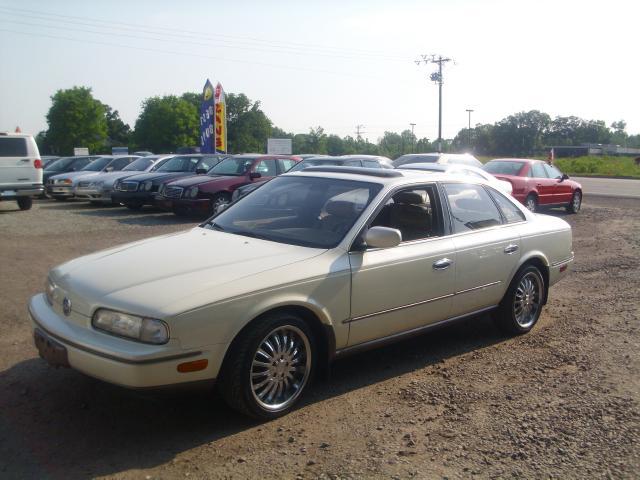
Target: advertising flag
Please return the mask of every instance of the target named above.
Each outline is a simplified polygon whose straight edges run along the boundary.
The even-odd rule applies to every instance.
[[[227,133],[226,110],[226,104],[224,91],[221,84],[218,83],[215,90],[215,151],[218,153],[227,153]]]
[[[214,89],[208,78],[203,89],[203,95],[200,110],[200,149],[201,153],[214,153]]]

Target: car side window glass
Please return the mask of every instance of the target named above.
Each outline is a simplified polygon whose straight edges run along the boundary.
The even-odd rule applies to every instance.
[[[126,166],[129,162],[129,158],[120,158],[122,159],[117,159],[110,164],[111,167],[113,167],[113,170],[120,170]]]
[[[534,162],[531,167],[532,175],[535,178],[547,178],[546,172],[545,172],[543,164],[539,162]]]
[[[294,160],[290,159],[277,159],[277,163],[281,174],[287,171],[295,165],[296,163]]]
[[[498,205],[507,223],[515,223],[527,220],[526,219],[525,216],[519,208],[511,201],[503,195],[494,189],[489,189],[491,195]]]
[[[461,233],[491,227],[502,224],[502,218],[496,206],[483,187],[479,185],[458,183],[453,183],[449,184],[444,184],[444,189],[448,199],[453,226],[454,233]]]
[[[397,229],[401,232],[403,242],[425,239],[442,235],[442,224],[439,211],[436,207],[434,186],[418,187],[397,191],[387,202],[372,221],[370,226],[382,226]]]
[[[562,173],[555,167],[547,164],[544,164],[543,166],[549,178],[559,179],[562,177]]]
[[[362,167],[362,164],[360,160],[347,160],[349,161],[345,161],[344,166],[355,167]]]
[[[379,168],[380,166],[378,162],[370,160],[363,160],[362,162],[364,167],[367,168]]]
[[[214,166],[218,163],[218,161],[217,157],[203,157],[198,168],[200,168],[208,170]]]
[[[253,171],[259,173],[263,176],[269,177],[277,175],[276,166],[275,160],[271,159],[272,160],[260,160],[255,166]]]

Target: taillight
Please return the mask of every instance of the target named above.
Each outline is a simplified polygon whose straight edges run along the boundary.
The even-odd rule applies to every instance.
[[[35,159],[34,162],[34,167],[37,169],[41,169],[42,167],[42,161],[39,159]]]

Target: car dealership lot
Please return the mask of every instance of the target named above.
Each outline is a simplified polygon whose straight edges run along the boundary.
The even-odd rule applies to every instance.
[[[20,213],[14,204],[0,204],[0,306],[0,478],[56,478],[110,476],[129,478],[194,478],[397,477],[477,476],[576,477],[598,476],[631,477],[640,467],[639,359],[640,201],[629,199],[589,198],[588,193],[578,216],[555,211],[574,226],[575,270],[553,289],[539,324],[526,336],[506,339],[484,316],[399,344],[341,360],[333,366],[331,382],[317,382],[299,409],[279,420],[262,424],[249,421],[206,393],[189,394],[130,391],[104,384],[73,371],[52,369],[36,356],[25,308],[30,295],[43,290],[47,269],[76,256],[121,243],[191,227],[194,220],[149,210],[135,212],[122,208],[98,208],[79,202],[36,201],[32,210]]]

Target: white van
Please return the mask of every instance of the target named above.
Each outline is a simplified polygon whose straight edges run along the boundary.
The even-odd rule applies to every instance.
[[[32,136],[19,133],[10,133],[0,132],[0,201],[7,200],[16,200],[21,210],[29,210],[32,205],[32,197],[38,196],[43,193],[43,176],[42,163],[36,142]]]

